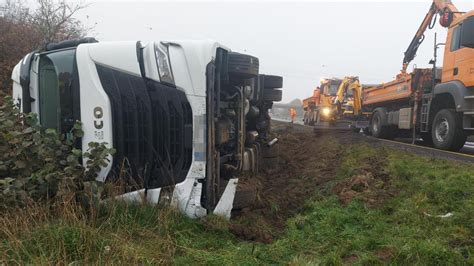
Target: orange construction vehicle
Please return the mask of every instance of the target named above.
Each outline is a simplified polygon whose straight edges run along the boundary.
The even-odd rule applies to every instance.
[[[359,132],[360,128],[364,128],[368,126],[367,118],[370,113],[362,112],[362,92],[364,88],[375,86],[375,85],[361,85],[357,76],[347,76],[341,79],[322,80],[322,89],[318,88],[313,92],[313,96],[303,100],[304,118],[304,124],[315,126],[315,132],[334,131],[332,130],[343,131],[352,129]],[[323,96],[320,95],[323,90]]]
[[[313,96],[303,100],[304,120],[304,125],[314,125],[319,124],[332,123],[337,120],[337,107],[335,101],[337,94],[339,86],[343,80],[336,78],[331,78],[329,79],[322,79],[320,87],[314,90]]]
[[[303,119],[304,125],[309,125],[313,126],[317,119],[318,108],[320,103],[320,87],[317,87],[313,92],[313,96],[310,97],[303,100],[303,113],[304,111]]]
[[[413,142],[418,135],[425,141],[433,144],[436,148],[457,151],[463,147],[468,135],[474,135],[474,10],[466,13],[459,12],[450,0],[434,0],[423,21],[406,51],[401,72],[394,81],[375,87],[364,90],[363,101],[363,109],[370,112],[370,130],[373,136],[381,138],[393,138],[402,133],[412,136]],[[434,26],[437,15],[440,16],[440,24],[449,30],[445,44],[437,43],[435,36],[434,57],[430,62],[433,68],[421,69],[415,68],[412,73],[407,73],[408,64],[413,60],[419,47],[423,40],[425,31]],[[437,51],[441,45],[445,45],[443,68],[437,68]]]

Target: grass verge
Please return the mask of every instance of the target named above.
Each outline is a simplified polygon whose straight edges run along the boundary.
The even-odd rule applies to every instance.
[[[218,217],[211,216],[201,220],[191,220],[171,210],[147,206],[137,206],[116,202],[97,210],[87,212],[72,206],[60,210],[47,206],[32,206],[24,210],[4,213],[0,219],[0,261],[8,263],[63,264],[74,262],[88,263],[155,264],[299,264],[443,264],[474,265],[474,170],[468,165],[427,158],[388,149],[375,148],[362,144],[353,144],[344,153],[336,177],[322,185],[307,202],[303,211],[287,221],[287,226],[278,239],[269,244],[240,241],[229,231],[230,223]]]

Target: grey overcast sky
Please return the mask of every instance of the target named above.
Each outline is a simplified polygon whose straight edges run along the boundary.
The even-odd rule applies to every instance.
[[[76,16],[90,25],[97,23],[94,34],[100,41],[192,39],[214,39],[236,51],[245,51],[260,58],[260,73],[282,75],[284,79],[284,102],[298,98],[302,99],[311,95],[313,89],[323,77],[342,77],[346,75],[358,75],[362,83],[378,83],[391,81],[399,71],[404,52],[431,4],[431,0],[393,1],[343,1],[289,2],[255,1],[233,2],[229,1],[211,2],[189,2],[119,1],[121,2],[91,0],[88,8]],[[437,23],[435,29],[427,32],[426,38],[410,68],[415,64],[419,67],[426,67],[433,54],[433,37],[436,30],[440,42],[444,42],[446,30]],[[473,1],[452,0],[461,12],[474,8]]]

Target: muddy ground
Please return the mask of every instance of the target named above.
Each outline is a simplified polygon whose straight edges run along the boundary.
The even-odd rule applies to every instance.
[[[233,223],[230,228],[234,234],[243,239],[267,243],[271,242],[276,238],[285,226],[286,220],[303,210],[305,202],[314,195],[317,188],[323,189],[325,183],[334,180],[342,155],[341,143],[353,141],[350,133],[320,136],[316,137],[311,128],[282,122],[273,122],[273,132],[279,139],[280,156],[277,167],[264,170],[260,175],[241,182],[240,186],[257,186],[257,200],[255,204],[233,214]],[[334,193],[348,193],[343,188],[349,184],[341,184]]]
[[[323,196],[336,195],[342,204],[349,204],[355,197],[362,198],[368,208],[381,207],[387,199],[397,195],[397,191],[392,187],[390,177],[386,172],[387,152],[394,149],[438,159],[444,159],[457,161],[461,163],[473,162],[474,158],[435,150],[383,141],[351,132],[333,132],[320,135],[315,135],[312,127],[295,124],[273,121],[273,132],[279,139],[279,159],[275,167],[266,168],[262,173],[257,176],[240,179],[239,187],[257,187],[256,193],[257,197],[255,203],[250,206],[234,212],[231,227],[231,231],[241,239],[269,243],[276,239],[286,225],[286,221],[304,210],[305,203],[317,194]],[[356,165],[354,174],[338,180],[338,174],[345,163],[344,158],[350,145],[363,143],[375,148],[374,154],[367,156]]]

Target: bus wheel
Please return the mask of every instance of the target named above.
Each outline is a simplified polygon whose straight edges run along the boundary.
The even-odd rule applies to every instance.
[[[462,127],[462,115],[456,112],[452,109],[443,109],[438,111],[434,118],[432,125],[432,131],[431,129],[433,143],[436,148],[444,150],[459,151],[464,145],[466,141],[467,137]]]

